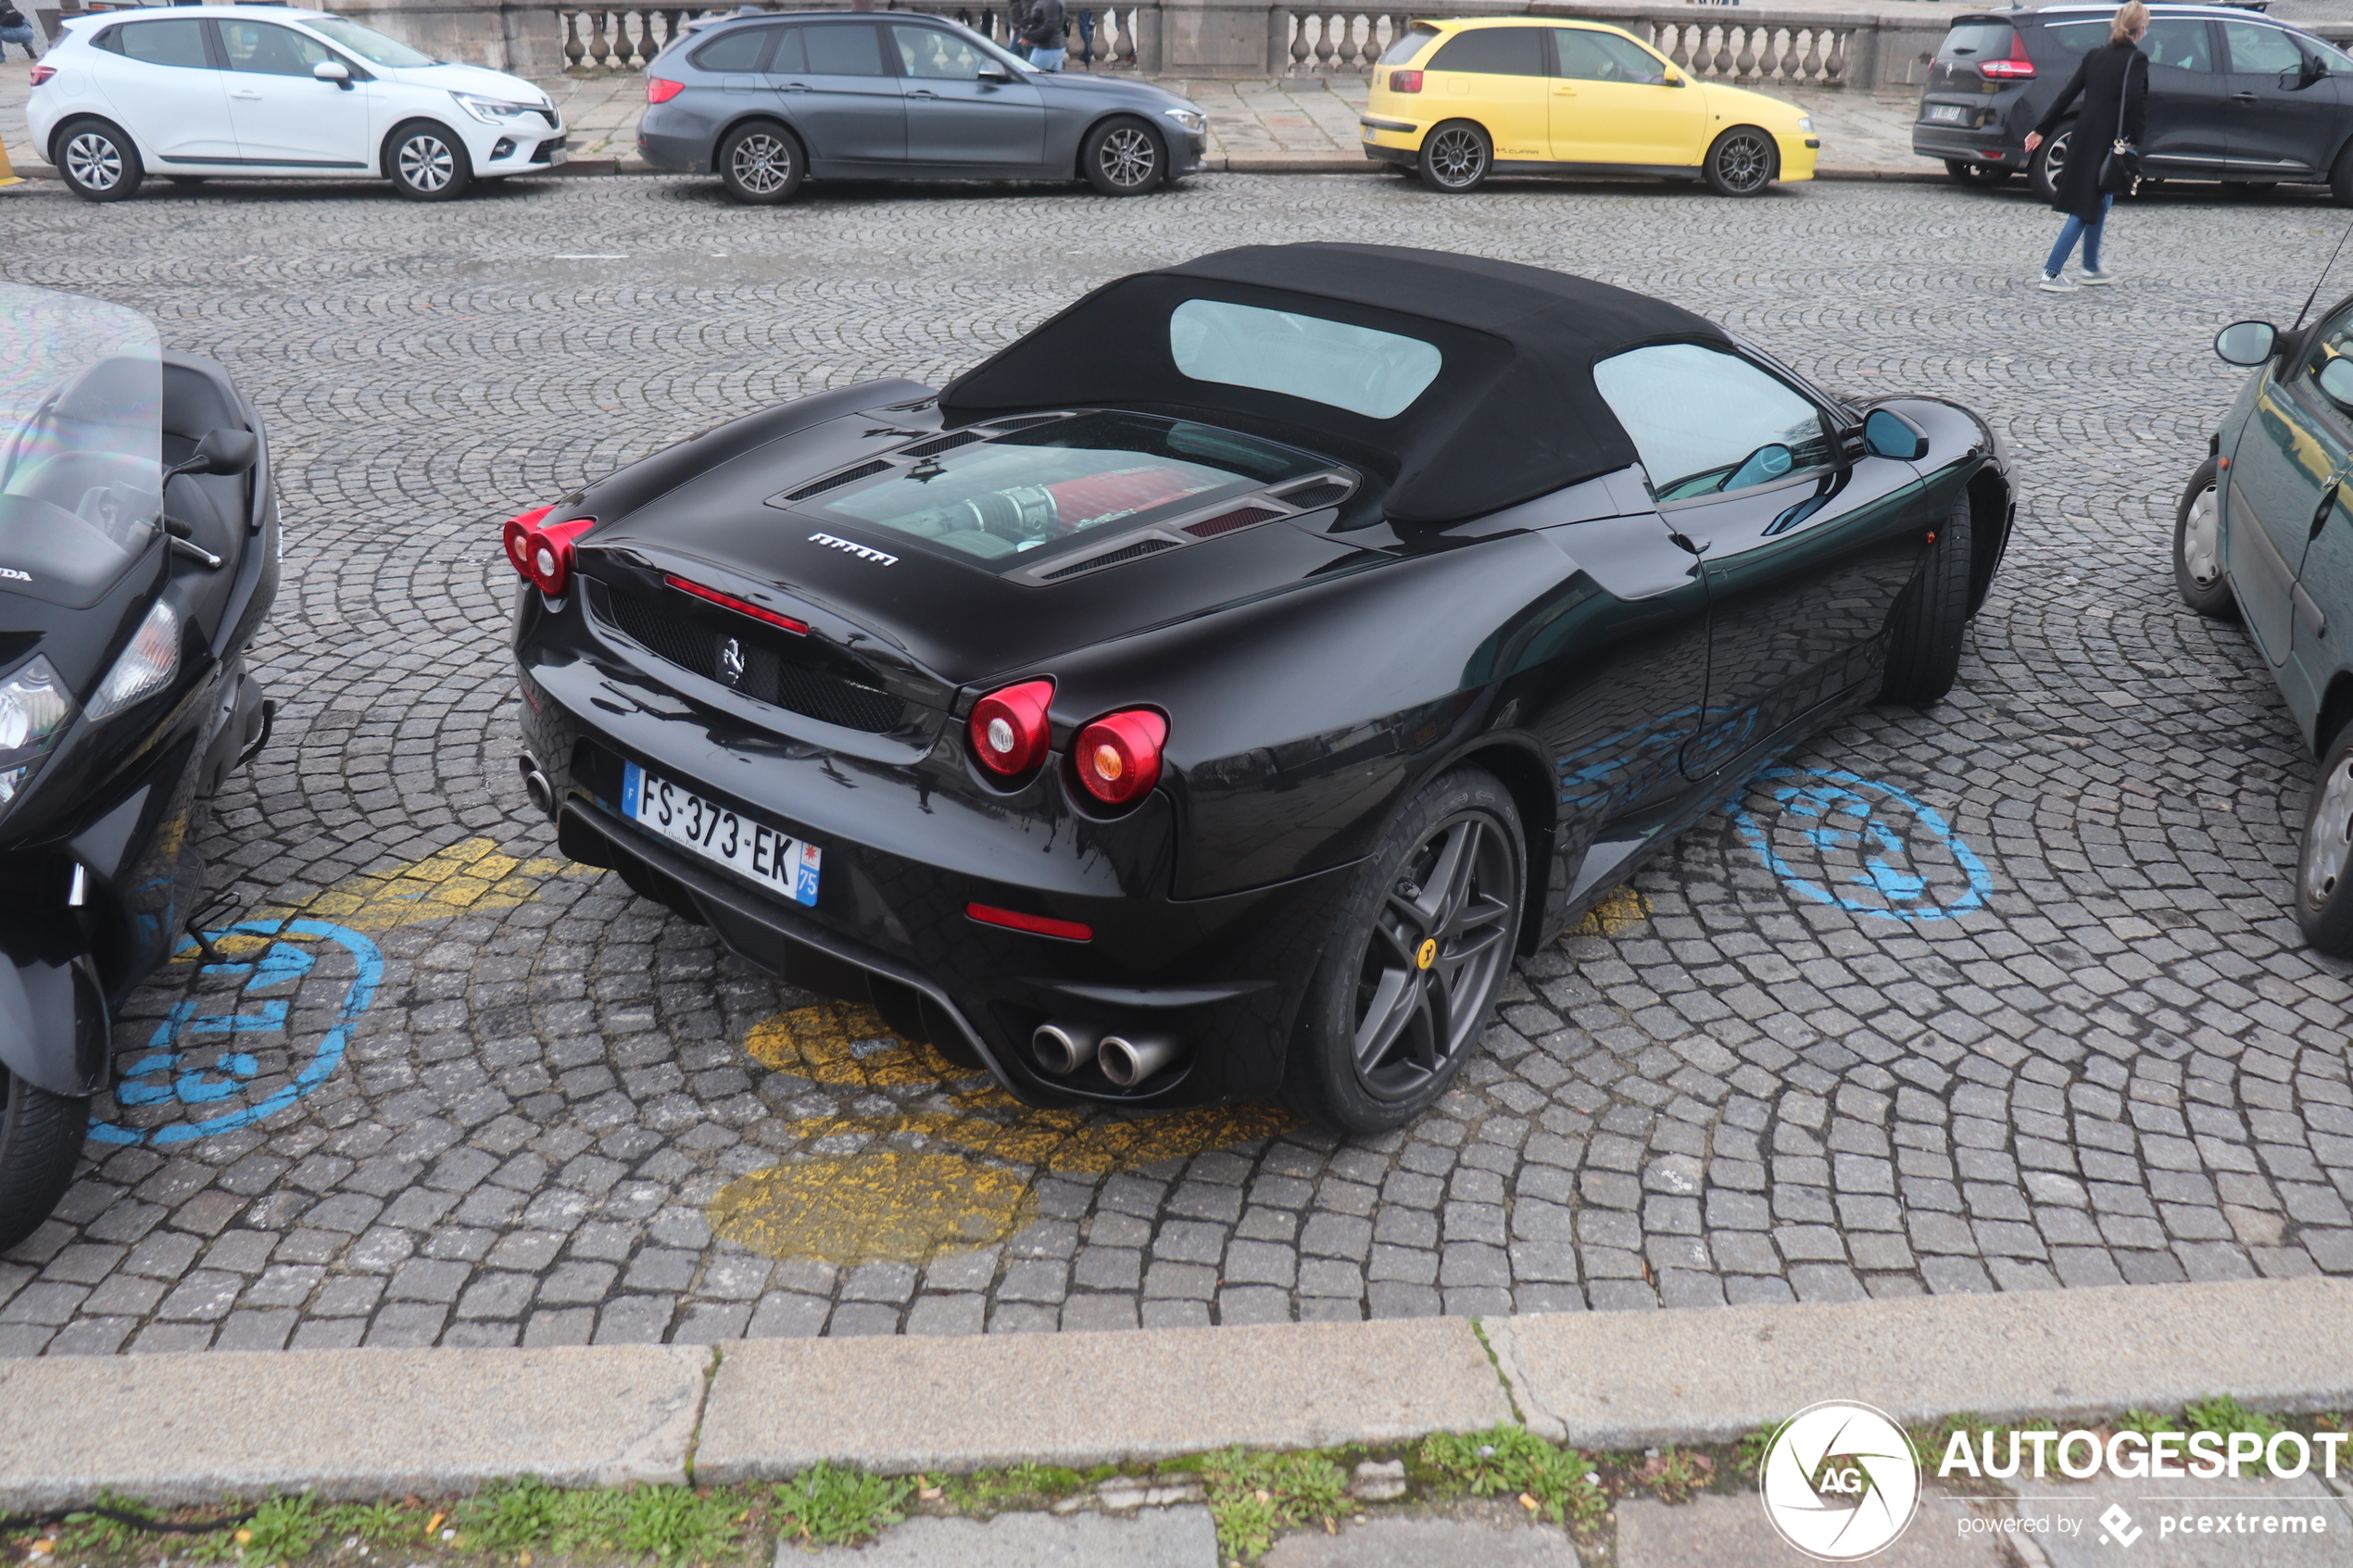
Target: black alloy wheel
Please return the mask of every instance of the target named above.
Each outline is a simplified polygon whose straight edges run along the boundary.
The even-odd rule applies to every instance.
[[[1956,683],[1968,619],[1971,577],[1971,506],[1966,491],[1957,497],[1928,546],[1914,579],[1898,600],[1891,619],[1887,664],[1878,700],[1926,709],[1945,696]]]
[[[2219,530],[2219,462],[2210,457],[2195,470],[2179,501],[2173,546],[2173,574],[2183,603],[2200,615],[2216,619],[2234,619],[2239,615],[2234,594],[2223,571]]]
[[[1502,783],[1484,770],[1466,767],[1441,776],[1406,808],[1365,862],[1302,1004],[1299,1029],[1286,1064],[1285,1103],[1304,1118],[1342,1133],[1374,1133],[1413,1120],[1443,1094],[1479,1044],[1516,949],[1526,892],[1527,850],[1517,808]]]
[[[2029,166],[2030,182],[2036,195],[2045,202],[2057,200],[2057,182],[2062,173],[2071,146],[2075,122],[2070,121],[2061,126],[2031,155]]]
[[[1778,176],[1778,145],[1768,133],[1755,127],[1737,126],[1722,133],[1711,146],[1702,169],[1708,186],[1720,196],[1754,196],[1766,191]]]
[[[1958,184],[1973,188],[1993,188],[2006,183],[2013,177],[2015,170],[2007,167],[1979,163],[1965,159],[1944,159],[1944,166],[1949,178]]]
[[[1418,155],[1418,172],[1423,182],[1432,189],[1452,194],[1468,193],[1483,183],[1492,169],[1491,143],[1482,128],[1468,121],[1453,121],[1440,125],[1427,135]]]
[[[2342,726],[2326,749],[2311,796],[2298,847],[2294,911],[2308,945],[2322,954],[2341,958],[2353,956],[2353,723]]]
[[[757,121],[736,129],[722,142],[716,162],[724,190],[736,202],[748,205],[778,205],[792,199],[804,179],[804,165],[799,146],[789,132],[774,122]]]
[[[1081,148],[1081,169],[1088,183],[1100,194],[1115,196],[1138,195],[1152,189],[1167,177],[1168,159],[1158,133],[1142,120],[1123,117],[1107,120],[1089,132]]]
[[[44,1223],[70,1185],[87,1127],[87,1100],[57,1096],[23,1082],[0,1066],[0,1253],[20,1243]]]
[[[446,128],[429,121],[412,121],[397,127],[385,141],[383,167],[397,194],[408,199],[424,201],[452,200],[464,194],[473,181],[471,159],[461,141]]]
[[[95,203],[127,199],[137,193],[145,172],[134,144],[119,128],[100,119],[82,119],[69,122],[56,135],[54,160],[69,188],[80,198]]]

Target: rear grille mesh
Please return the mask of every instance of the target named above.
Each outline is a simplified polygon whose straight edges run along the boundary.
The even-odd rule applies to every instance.
[[[1064,417],[1059,413],[1043,415],[1016,417],[992,421],[988,428],[1001,433],[1022,430],[1054,421]]]
[[[1284,514],[1260,508],[1244,507],[1229,512],[1186,525],[1182,531],[1198,538],[1207,539]]]
[[[899,456],[919,458],[935,456],[985,439],[980,434],[971,432],[961,432],[902,449]]]
[[[1051,581],[1139,558],[1161,551],[1180,547],[1176,541],[1159,538],[1147,538],[1132,545],[1043,573],[1042,580]]]
[[[1328,481],[1285,494],[1281,498],[1292,505],[1307,509],[1314,509],[1340,500],[1350,493],[1351,486],[1338,482]]]
[[[897,697],[838,671],[820,667],[827,651],[788,633],[773,632],[749,618],[673,604],[672,595],[651,599],[614,587],[593,596],[609,622],[664,660],[772,705],[849,729],[876,734],[896,730],[906,721],[905,708]],[[732,641],[743,664],[740,676],[731,682],[722,664],[723,649]]]
[[[889,464],[877,460],[862,464],[804,486],[786,495],[784,498],[788,502],[800,501],[845,485],[887,470]]]

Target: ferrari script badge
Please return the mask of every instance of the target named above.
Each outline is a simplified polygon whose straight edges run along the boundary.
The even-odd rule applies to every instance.
[[[730,637],[722,647],[719,659],[722,675],[725,683],[732,687],[739,685],[746,671],[746,663],[738,640]]]
[[[848,553],[878,565],[888,566],[896,564],[899,559],[897,556],[875,549],[824,533],[810,535],[810,542],[816,543]]]

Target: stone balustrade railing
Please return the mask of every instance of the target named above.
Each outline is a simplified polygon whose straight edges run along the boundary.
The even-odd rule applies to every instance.
[[[598,7],[558,6],[564,69],[573,72],[640,71],[695,19],[736,15],[738,7]],[[1138,62],[1142,12],[1157,12],[1158,6],[1070,6],[1069,63],[1081,69],[1134,68]],[[1000,6],[976,5],[968,0],[900,0],[861,8],[845,0],[799,0],[761,8],[799,11],[868,9],[948,16],[1005,46],[1013,48],[1008,10]]]
[[[1680,6],[1634,8],[1541,4],[1455,6],[1443,11],[1370,10],[1357,6],[1276,11],[1274,63],[1294,75],[1368,74],[1388,45],[1416,17],[1533,14],[1587,18],[1611,22],[1644,39],[1694,77],[1743,84],[1837,87],[1847,84],[1856,33],[1879,30],[1878,19],[1871,17],[1753,10],[1732,17],[1718,6]]]

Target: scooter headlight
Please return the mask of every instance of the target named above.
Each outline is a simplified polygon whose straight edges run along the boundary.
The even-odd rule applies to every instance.
[[[73,719],[77,705],[46,659],[37,657],[0,682],[0,809],[5,809],[21,791],[33,771]]]
[[[178,671],[181,637],[179,617],[168,602],[158,601],[151,609],[97,690],[88,713],[94,721],[113,717],[165,687]]]

